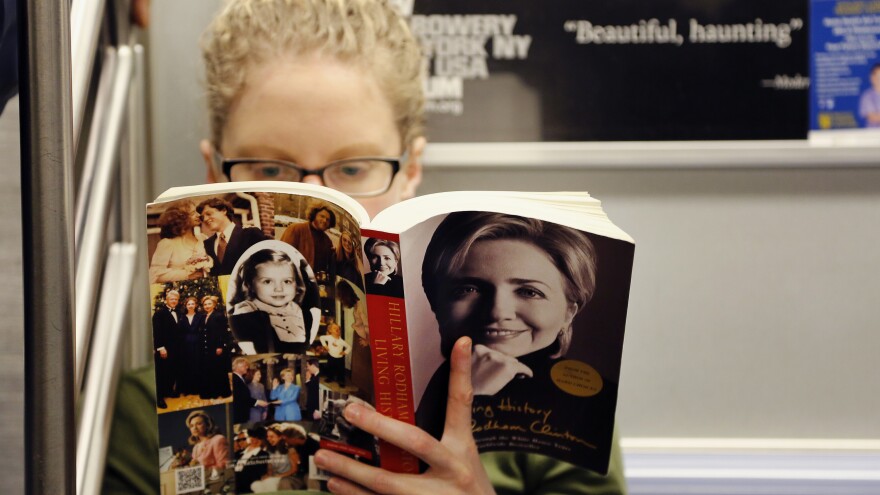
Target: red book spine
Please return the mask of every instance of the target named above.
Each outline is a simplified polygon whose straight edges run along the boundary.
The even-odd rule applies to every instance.
[[[371,293],[368,283],[366,296],[370,334],[370,344],[372,356],[375,407],[380,413],[409,424],[415,424],[415,416],[410,365],[410,357],[404,298]],[[396,472],[419,473],[419,460],[407,451],[380,440],[380,464],[382,468]],[[365,239],[371,237],[399,243],[399,236],[375,231],[365,230],[361,232]]]

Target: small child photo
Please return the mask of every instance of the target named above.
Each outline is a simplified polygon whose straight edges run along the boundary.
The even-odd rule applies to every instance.
[[[245,252],[233,270],[227,291],[230,328],[244,354],[284,353],[301,354],[315,340],[320,322],[320,302],[318,289],[313,271],[304,258],[295,248],[281,241],[270,240],[257,243]]]
[[[345,356],[351,351],[351,347],[345,340],[341,338],[341,328],[339,324],[333,322],[327,325],[327,334],[319,337],[321,344],[326,348],[328,356],[328,362],[325,375],[328,380],[337,382],[340,386],[345,386]]]

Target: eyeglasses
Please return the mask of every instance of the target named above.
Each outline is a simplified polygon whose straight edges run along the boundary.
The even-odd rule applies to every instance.
[[[400,158],[372,157],[359,157],[334,161],[318,169],[307,170],[292,162],[282,160],[253,158],[243,158],[227,159],[215,151],[215,160],[221,164],[224,174],[232,181],[265,181],[269,180],[280,181],[301,182],[306,176],[315,175],[321,179],[324,185],[352,196],[373,196],[382,194],[389,189],[393,179],[400,170],[401,164],[407,161],[408,151],[404,151]]]

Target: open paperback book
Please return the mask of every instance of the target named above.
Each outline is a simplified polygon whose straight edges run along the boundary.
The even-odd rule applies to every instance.
[[[385,443],[347,423],[341,411],[354,401],[439,436],[444,424],[451,347],[462,335],[473,338],[473,433],[479,450],[536,452],[605,474],[608,468],[634,248],[633,239],[609,221],[598,201],[586,193],[452,192],[417,197],[386,209],[372,220],[354,199],[324,187],[297,183],[251,182],[172,188],[147,207],[152,317],[156,370],[162,493],[245,493],[323,487],[326,477],[311,459],[318,448],[328,448],[397,472],[419,472],[419,461],[404,450]]]

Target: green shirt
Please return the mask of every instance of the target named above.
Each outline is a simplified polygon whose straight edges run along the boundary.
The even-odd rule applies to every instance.
[[[148,367],[122,375],[120,380],[111,431],[102,493],[106,495],[158,495],[159,480],[158,463],[158,435],[155,408],[155,387],[153,367]],[[501,495],[525,494],[544,495],[608,495],[627,494],[619,443],[616,430],[608,476],[603,476],[548,457],[534,454],[507,452],[493,452],[481,454],[481,459],[497,493]],[[312,491],[278,492],[278,494],[295,494],[321,493]]]

